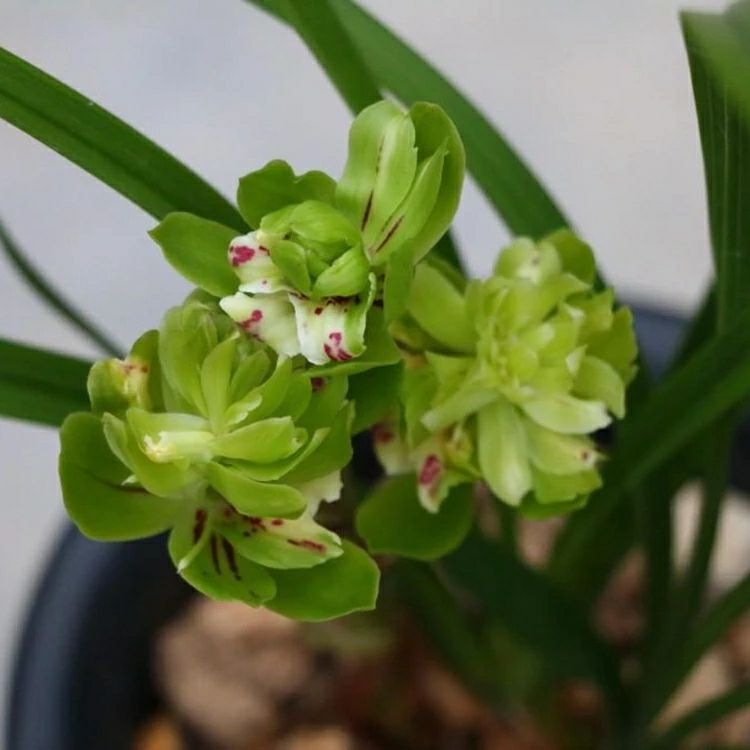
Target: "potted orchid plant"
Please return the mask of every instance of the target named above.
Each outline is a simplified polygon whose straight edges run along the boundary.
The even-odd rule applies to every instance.
[[[683,15],[705,161],[716,280],[663,381],[655,385],[639,355],[632,315],[597,270],[595,255],[512,149],[467,100],[421,58],[350,0],[254,2],[296,28],[354,111],[345,167],[338,180],[318,170],[300,174],[277,158],[239,178],[235,205],[228,202],[188,169],[112,115],[10,52],[0,51],[0,116],[52,147],[150,212],[157,222],[150,234],[169,264],[196,288],[123,353],[90,364],[7,341],[0,346],[0,409],[9,416],[60,426],[60,479],[66,510],[83,535],[102,541],[134,540],[164,533],[176,574],[209,598],[237,601],[303,621],[322,621],[376,608],[382,578],[399,580],[403,606],[413,607],[453,670],[490,706],[502,705],[509,694],[492,636],[499,628],[540,666],[520,697],[538,710],[555,684],[576,679],[591,685],[603,703],[605,719],[592,747],[675,748],[695,729],[750,702],[746,683],[664,726],[657,717],[697,661],[750,604],[750,580],[745,578],[716,602],[706,601],[706,577],[725,488],[731,437],[750,389],[750,251],[745,184],[750,118],[746,71],[750,72],[750,3],[742,1],[722,15]],[[492,273],[484,279],[467,279],[449,231],[468,168],[517,238],[498,252]],[[627,552],[636,547],[645,556],[646,628],[634,654],[617,652],[591,624],[593,605]],[[671,555],[673,496],[691,478],[704,488],[701,522],[688,568],[677,569]],[[516,539],[520,519],[559,519],[562,528],[543,567],[525,561]],[[372,448],[383,476],[372,485],[360,481],[352,467],[354,445]],[[50,289],[3,233],[4,244],[39,290]],[[67,306],[64,312],[82,327],[87,323]]]

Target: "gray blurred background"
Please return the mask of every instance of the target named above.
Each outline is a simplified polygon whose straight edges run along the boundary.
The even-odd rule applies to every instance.
[[[626,297],[686,312],[697,301],[710,273],[700,154],[687,68],[677,20],[678,0],[365,0],[364,4],[446,72],[502,130],[543,179],[580,230],[595,247],[605,273]],[[101,103],[182,159],[231,196],[237,177],[273,158],[285,158],[299,171],[319,167],[337,175],[343,165],[349,114],[295,34],[240,0],[109,0],[0,0],[0,43]],[[125,346],[183,296],[188,286],[168,268],[146,234],[154,221],[123,198],[10,126],[0,122],[0,213],[22,246],[57,284]],[[0,559],[0,682],[7,680],[13,643],[34,583],[64,519],[56,477],[56,432],[0,419],[0,475],[3,481]],[[5,261],[0,258],[0,335],[92,358],[98,352],[60,322],[21,284]],[[485,273],[507,233],[470,182],[455,227],[473,273]],[[690,6],[720,10],[724,2],[704,0]]]

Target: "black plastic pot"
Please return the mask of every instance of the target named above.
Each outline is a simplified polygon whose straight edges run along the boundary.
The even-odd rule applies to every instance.
[[[174,571],[161,538],[126,544],[97,544],[86,539],[69,527],[52,555],[30,611],[20,640],[11,689],[6,746],[8,750],[130,750],[135,731],[154,706],[155,698],[149,672],[150,644],[154,632],[185,603],[191,592]],[[641,309],[635,318],[642,350],[655,374],[663,370],[678,341],[682,324],[675,316]],[[742,487],[748,487],[748,473],[738,462],[734,480]],[[740,442],[747,445],[750,435],[743,434]]]

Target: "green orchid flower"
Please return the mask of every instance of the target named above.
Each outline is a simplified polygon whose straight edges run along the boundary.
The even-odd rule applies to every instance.
[[[391,327],[403,350],[407,370],[402,383],[403,427],[394,419],[375,430],[375,447],[388,473],[416,470],[419,498],[426,510],[437,511],[453,485],[482,478],[500,500],[534,516],[577,508],[601,482],[597,466],[602,457],[591,435],[625,414],[625,388],[635,374],[636,345],[628,308],[613,309],[613,291],[594,289],[595,264],[590,248],[565,229],[536,242],[521,237],[501,252],[491,278],[467,283],[432,261],[418,266],[404,316]]]
[[[141,337],[125,360],[107,360],[94,365],[88,382],[93,413],[72,415],[63,426],[60,468],[64,498],[69,514],[84,533],[98,539],[132,539],[171,529],[168,548],[179,573],[199,591],[217,598],[232,598],[310,619],[324,618],[371,605],[377,585],[377,569],[365,554],[314,520],[320,503],[336,501],[341,491],[340,470],[350,462],[352,410],[346,401],[347,377],[312,378],[307,371],[295,369],[292,360],[241,334],[211,298],[199,293],[168,312],[160,329]],[[370,583],[357,592],[343,589],[338,600],[322,590],[320,601],[309,595],[302,607],[287,592],[301,585],[307,570],[334,562],[344,579],[350,566]]]
[[[389,271],[408,280],[413,264],[423,257],[446,231],[458,205],[464,173],[464,152],[458,133],[449,118],[435,105],[419,103],[406,112],[390,101],[381,101],[363,110],[351,125],[348,160],[339,183],[319,171],[296,176],[285,162],[275,161],[239,180],[238,208],[253,231],[238,236],[231,229],[185,214],[171,214],[152,233],[173,265],[193,282],[221,299],[221,307],[247,333],[287,357],[301,355],[313,365],[350,364],[370,348],[383,324],[382,304],[384,280]],[[360,369],[396,362],[399,354],[392,349],[390,359],[365,362]]]

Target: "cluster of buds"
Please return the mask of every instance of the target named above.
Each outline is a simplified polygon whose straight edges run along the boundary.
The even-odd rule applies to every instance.
[[[628,308],[613,309],[613,291],[595,289],[595,267],[590,248],[568,231],[560,231],[537,243],[521,237],[501,252],[490,279],[468,282],[430,262],[417,268],[406,313],[393,330],[404,352],[406,368],[402,389],[402,424],[381,425],[375,434],[376,448],[388,473],[416,471],[420,500],[426,509],[436,512],[453,484],[483,479],[500,500],[536,516],[577,507],[602,483],[596,466],[600,456],[591,435],[625,413],[625,387],[635,374],[636,346]]]

